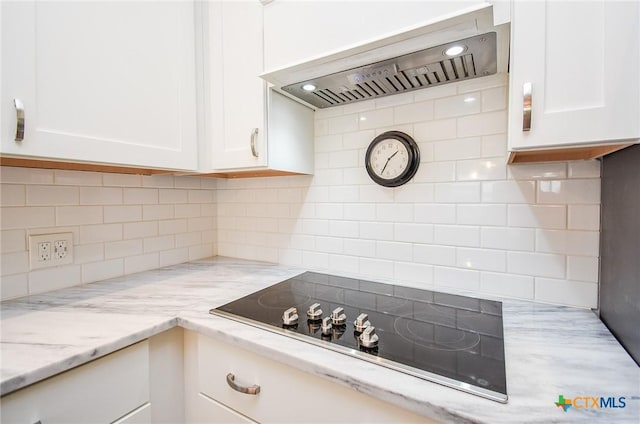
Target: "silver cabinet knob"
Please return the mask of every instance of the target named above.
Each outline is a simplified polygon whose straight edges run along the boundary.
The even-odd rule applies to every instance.
[[[337,307],[339,308],[334,309],[331,314],[331,318],[333,325],[344,325],[346,322],[346,316],[344,313],[344,309],[341,307]]]
[[[332,321],[330,317],[326,317],[322,319],[321,330],[322,334],[326,336],[330,336],[332,333]]]
[[[366,328],[370,326],[371,324],[368,320],[368,315],[365,313],[361,313],[356,319],[354,322],[354,327],[357,332],[363,332]]]
[[[361,345],[367,348],[374,348],[378,346],[379,337],[375,332],[375,327],[370,324],[359,337]]]
[[[311,305],[307,311],[307,315],[308,319],[313,320],[320,320],[322,317],[323,312],[320,308],[320,304],[318,303],[313,303],[315,304]]]
[[[284,312],[282,319],[284,324],[292,326],[298,323],[298,317],[297,310],[295,307],[291,307]]]

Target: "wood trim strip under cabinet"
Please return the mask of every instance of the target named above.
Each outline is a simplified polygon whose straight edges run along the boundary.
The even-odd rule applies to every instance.
[[[507,164],[545,162],[594,159],[606,155],[633,145],[633,143],[625,143],[623,144],[617,144],[596,146],[563,148],[555,149],[548,149],[529,151],[510,151]]]
[[[33,168],[55,169],[100,172],[110,173],[133,174],[147,175],[160,174],[167,174],[176,173],[176,171],[153,169],[105,165],[86,163],[77,163],[54,161],[14,158],[0,157],[0,166],[7,166]]]

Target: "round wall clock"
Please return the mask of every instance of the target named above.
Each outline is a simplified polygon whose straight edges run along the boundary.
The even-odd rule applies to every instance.
[[[372,140],[367,150],[365,159],[367,172],[373,181],[385,187],[396,187],[404,184],[410,180],[415,174],[419,166],[420,160],[419,149],[417,144],[411,136],[399,131],[388,131],[378,136]]]

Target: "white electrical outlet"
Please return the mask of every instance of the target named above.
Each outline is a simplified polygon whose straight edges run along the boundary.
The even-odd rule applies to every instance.
[[[30,267],[31,270],[68,264],[73,263],[73,233],[58,233],[54,234],[29,235],[29,245]]]

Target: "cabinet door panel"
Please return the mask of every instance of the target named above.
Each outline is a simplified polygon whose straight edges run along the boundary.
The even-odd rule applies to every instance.
[[[638,3],[601,1],[567,2],[514,2],[513,9],[511,57],[510,115],[509,122],[510,147],[514,149],[607,142],[640,137],[640,124],[637,116],[640,109],[638,72],[640,68],[638,50],[628,48],[638,43]],[[532,108],[531,131],[522,132],[523,85],[532,82]]]
[[[144,419],[147,413],[143,412],[133,420],[133,413],[149,402],[149,363],[148,342],[144,341],[92,362],[5,396],[0,401],[0,421],[8,423],[62,423],[67,424],[78,423],[111,422],[121,417],[131,415],[132,422],[150,422]]]
[[[217,169],[230,169],[266,166],[268,160],[265,145],[265,82],[257,76],[262,72],[262,5],[258,2],[222,2],[209,5],[210,16],[211,46],[209,62],[212,67],[220,66],[214,62],[221,61],[222,69],[209,75],[211,88],[211,103],[222,102],[222,107],[218,109],[222,116],[211,116],[212,126],[222,125],[223,131],[217,131],[213,127],[213,166]],[[255,148],[258,158],[253,154],[250,143],[253,130],[258,131],[255,141]]]
[[[104,2],[29,2],[19,6],[3,4],[3,25],[15,19],[28,24],[25,28],[6,28],[3,32],[3,44],[16,44],[3,56],[3,71],[14,68],[19,64],[24,74],[11,72],[3,78],[3,89],[8,88],[10,96],[24,99],[27,126],[23,143],[14,143],[12,137],[3,137],[3,153],[39,157],[182,169],[196,169],[194,18],[193,4],[188,2]],[[14,62],[15,54],[27,56]]]

